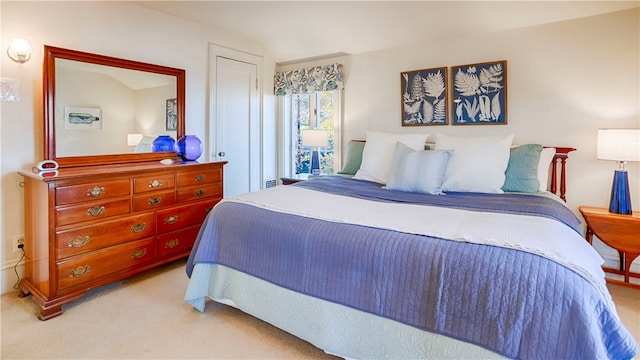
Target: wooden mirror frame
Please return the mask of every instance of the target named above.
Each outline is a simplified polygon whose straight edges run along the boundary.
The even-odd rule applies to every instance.
[[[44,159],[57,161],[60,167],[69,167],[152,161],[157,161],[168,158],[177,158],[175,152],[130,153],[117,154],[60,157],[56,157],[55,119],[56,59],[64,59],[82,62],[167,75],[176,77],[176,112],[177,117],[176,140],[185,135],[185,70],[135,61],[60,48],[44,45],[43,77],[44,127]]]

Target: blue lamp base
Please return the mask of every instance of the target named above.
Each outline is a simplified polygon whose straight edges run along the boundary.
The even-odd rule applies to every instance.
[[[319,156],[319,155],[317,150],[313,150],[311,154],[311,162],[310,171],[311,175],[316,176],[320,175]]]
[[[614,175],[610,201],[609,211],[613,213],[629,215],[627,214],[632,214],[631,200],[628,179],[627,171],[623,170],[616,170]]]

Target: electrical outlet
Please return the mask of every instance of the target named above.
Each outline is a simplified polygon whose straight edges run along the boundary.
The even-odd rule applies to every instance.
[[[13,246],[14,252],[18,252],[21,251],[19,246],[21,245],[24,246],[24,235],[15,235],[13,238]]]

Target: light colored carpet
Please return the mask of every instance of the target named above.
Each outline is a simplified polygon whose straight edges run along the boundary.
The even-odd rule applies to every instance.
[[[1,300],[1,347],[0,358],[5,359],[181,359],[189,358],[214,359],[336,359],[310,344],[236,309],[209,301],[204,314],[194,312],[183,300],[187,284],[183,260],[144,274],[91,291],[86,297],[66,305],[62,316],[43,322],[35,318],[36,308],[30,297],[20,299],[15,293],[2,295]],[[640,343],[640,290],[611,285],[610,289],[623,323]]]

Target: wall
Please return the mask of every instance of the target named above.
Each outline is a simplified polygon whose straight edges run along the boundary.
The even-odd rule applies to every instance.
[[[23,234],[23,197],[18,170],[28,170],[43,157],[42,72],[43,44],[180,68],[186,69],[186,133],[198,135],[204,142],[208,124],[207,113],[209,45],[211,43],[264,57],[264,97],[263,133],[267,138],[264,165],[265,178],[275,178],[275,146],[273,142],[275,131],[275,112],[271,93],[274,62],[260,45],[249,39],[222,30],[209,28],[160,13],[129,2],[25,2],[1,1],[0,5],[1,17],[1,49],[0,55],[1,79],[19,79],[19,102],[2,102],[0,132],[0,261],[2,273],[0,280],[0,293],[9,292],[16,281],[13,266],[19,258],[19,253],[13,251],[13,236]],[[31,59],[22,65],[12,61],[5,55],[12,36],[23,36],[29,38],[33,51]]]
[[[392,132],[419,132],[469,136],[515,133],[515,143],[539,143],[552,146],[567,146],[579,149],[569,155],[567,204],[575,213],[580,205],[608,207],[615,162],[596,160],[596,134],[598,128],[640,128],[640,40],[639,9],[615,13],[509,31],[459,38],[434,37],[408,48],[386,50],[282,67],[282,71],[296,68],[336,62],[343,64],[345,72],[343,146],[349,139],[364,139],[368,129]],[[400,72],[486,62],[506,59],[508,63],[508,125],[485,125],[401,127]],[[627,164],[633,206],[640,212],[640,175],[638,163]],[[596,248],[604,256],[609,264],[617,264],[617,253],[597,241]],[[640,259],[634,262],[634,271],[640,271]]]

